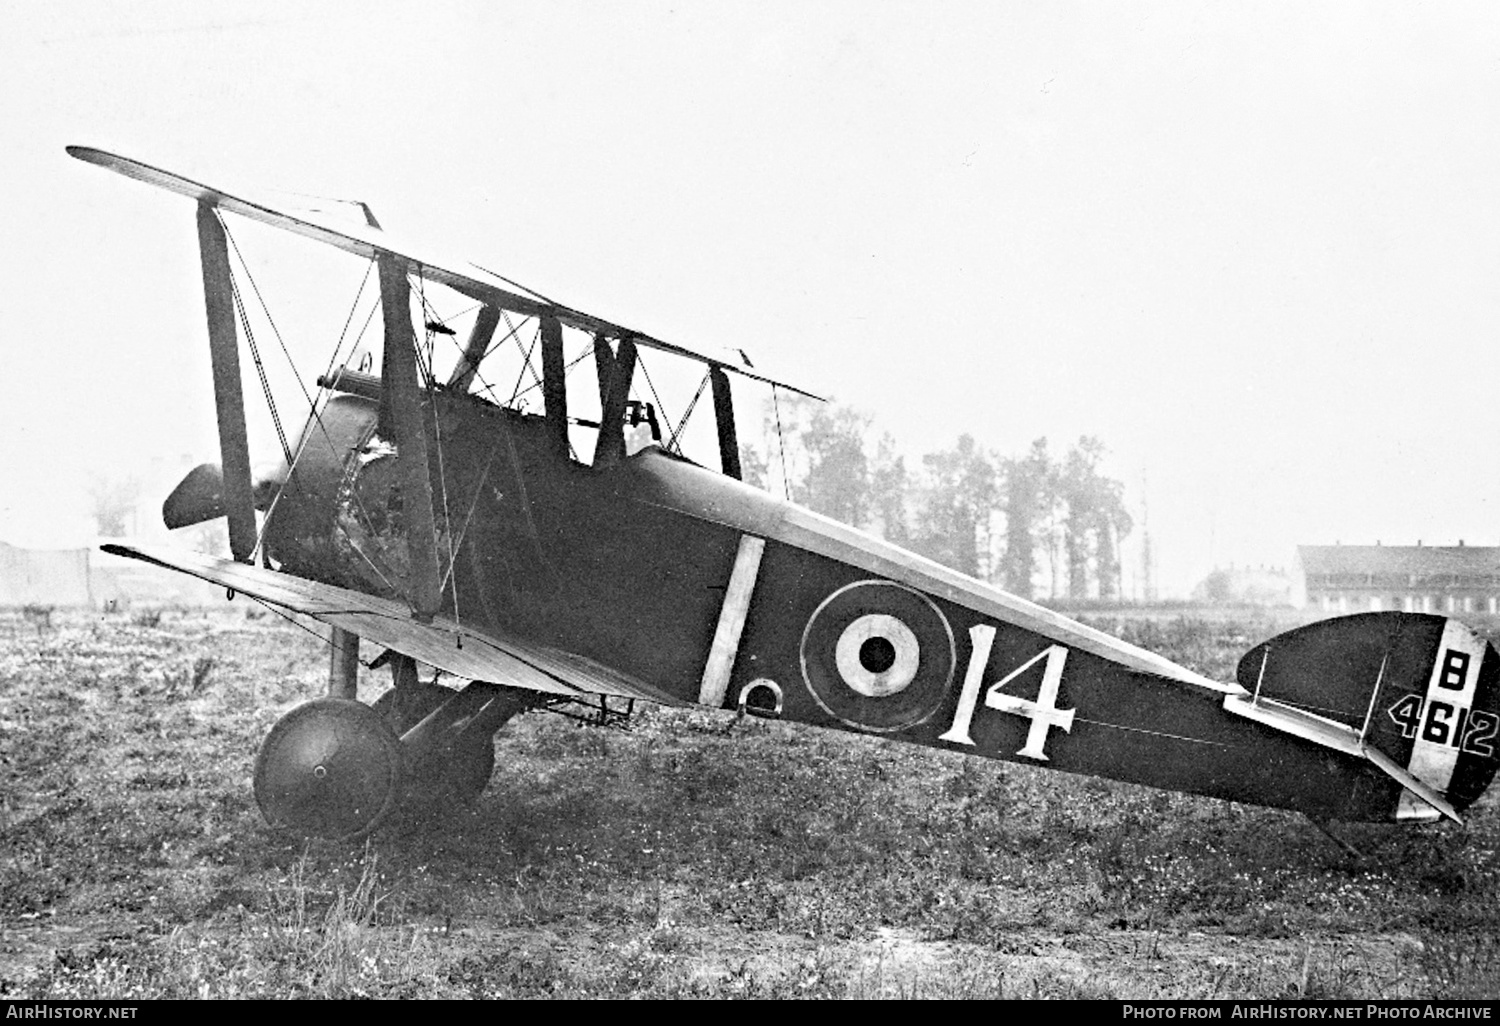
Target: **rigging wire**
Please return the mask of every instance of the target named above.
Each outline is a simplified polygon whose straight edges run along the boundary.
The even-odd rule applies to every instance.
[[[513,287],[529,294],[535,298],[550,306],[565,310],[569,309],[538,292],[520,283],[478,265],[474,264],[477,269]]]
[[[778,387],[773,381],[772,386],[773,407],[775,411],[777,426],[777,433],[783,474],[784,494],[787,501],[791,501],[788,469],[778,399],[777,401]]]
[[[357,311],[358,306],[373,269],[376,265],[372,258],[367,262],[366,269],[347,317],[335,346],[324,374],[325,378],[331,375],[339,354],[348,335],[349,328]],[[370,316],[366,321],[366,327],[373,316],[373,306]],[[359,336],[363,337],[363,328]]]
[[[439,468],[439,480],[442,496],[444,524],[448,551],[448,570],[443,583],[451,576],[453,583],[452,592],[454,607],[454,620],[462,627],[456,576],[452,570],[457,562],[448,492],[440,412],[437,405],[435,378],[429,374],[427,392],[432,413]],[[431,352],[433,331],[428,330],[429,352]],[[439,594],[443,590],[440,583]]]
[[[529,315],[522,318],[519,323],[512,323],[507,311],[501,310],[501,314],[509,328],[508,332],[497,341],[492,341],[480,358],[480,363],[517,335],[519,331],[533,317]]]
[[[434,305],[427,301],[424,291],[420,296],[423,307],[424,322],[433,321],[444,325],[451,320],[456,320],[485,305],[483,302],[474,304],[446,319],[439,313]],[[511,336],[507,335],[500,343],[492,343],[474,363],[473,376],[494,401],[496,405],[504,405],[490,383],[478,372],[478,368],[495,349],[498,344],[502,344]],[[455,335],[447,335],[460,354],[461,361],[468,355],[466,346],[458,341]],[[435,357],[429,347],[429,360],[434,366],[433,374],[435,380]],[[429,340],[432,341],[431,336],[433,332],[429,331]],[[512,335],[517,329],[512,328]]]
[[[666,422],[670,424],[671,420],[652,380],[648,369],[644,360],[638,360],[637,365],[641,370],[653,396],[656,400],[657,408]]]
[[[241,328],[245,335],[262,389],[267,402],[275,431],[286,461],[290,465],[293,458],[268,379],[260,352],[244,306],[242,295],[235,279],[231,276],[231,289],[232,301],[237,313]]]
[[[472,376],[481,384],[483,390],[489,394],[497,406],[504,406],[493,387],[478,371],[477,362]],[[466,348],[455,338],[450,338],[453,343],[461,352],[461,360],[466,354]]]
[[[538,318],[536,332],[533,336],[531,348],[524,348],[518,336],[519,329],[530,317],[523,318],[521,325],[512,324],[508,311],[502,309],[500,313],[510,330],[507,334],[506,339],[514,338],[518,347],[522,352],[524,363],[523,369],[519,374],[508,405],[514,405],[522,392],[519,387],[526,370],[530,370],[534,384],[524,391],[528,392],[534,387],[542,387],[542,382],[531,363],[531,353],[541,332],[541,322]]]
[[[287,464],[287,472],[262,519],[252,554],[252,560],[262,552],[271,516],[294,477],[295,468],[310,439],[309,427],[315,422],[330,448],[335,448],[331,435],[323,421],[317,403],[309,393],[300,373],[272,317],[247,262],[222,216],[215,212],[239,262],[241,270],[251,286],[286,358],[310,411],[304,426],[295,457],[290,450],[275,401],[258,350],[240,291],[233,275],[231,279],[232,295],[254,359],[271,415]],[[344,525],[336,521],[348,541],[393,592],[400,594],[375,562],[361,550]],[[351,494],[367,524],[371,522],[370,514],[357,490]],[[375,262],[371,261],[360,287],[362,293]],[[373,305],[365,324],[366,329],[380,303]],[[358,294],[349,319],[358,303]]]
[[[434,352],[434,332],[430,329],[425,329],[425,336],[427,361],[424,368],[422,364],[422,344],[414,342],[419,369],[425,370],[427,388],[430,392],[435,385]],[[425,279],[421,274],[420,265],[417,265],[416,275],[419,304],[423,312],[422,322],[425,326],[429,319],[427,315],[429,310],[436,319],[437,314],[427,301],[425,294]]]
[[[418,270],[416,291],[423,314],[427,359],[425,373],[428,404],[432,414],[439,469],[439,481],[442,500],[444,527],[448,552],[448,570],[439,586],[439,594],[451,577],[455,621],[462,627],[456,575],[454,571],[456,556],[449,499],[440,413],[436,398],[438,387],[435,369],[435,337],[438,333],[430,325],[442,323],[442,318],[425,296],[425,279]],[[420,368],[423,347],[414,340],[415,354]],[[436,524],[434,524],[434,542],[439,541]]]
[[[239,260],[246,279],[250,282],[253,291],[287,361],[303,395],[311,408],[316,406],[304,383],[299,371],[272,317],[247,263],[240,252],[236,241],[220,215],[219,220],[232,247]]]
[[[326,637],[274,605],[254,595],[244,592],[238,592],[258,605],[296,627],[310,634],[328,647],[333,648],[334,644],[331,634]],[[368,669],[373,669],[372,661],[359,656],[358,663]]]
[[[681,455],[681,451],[677,444],[679,436],[695,409],[696,405],[703,394],[711,379],[711,373],[706,373],[676,428],[671,432],[667,448]]]
[[[252,558],[259,552],[264,542],[265,532],[278,505],[293,479],[297,465],[313,437],[309,427],[316,423],[330,448],[335,448],[332,438],[322,420],[320,411],[314,406],[304,424],[299,442],[299,448],[294,458],[289,461],[287,472],[265,513],[255,549]],[[372,519],[362,497],[357,490],[351,490],[350,495],[367,523]],[[365,556],[366,560],[386,584],[394,590],[389,581],[369,557]],[[354,540],[341,521],[336,521],[336,525],[354,547]],[[372,309],[364,327],[367,327],[375,311],[379,306],[378,302]],[[363,328],[356,340],[356,345],[365,332]],[[335,349],[335,360],[338,353]],[[324,390],[320,387],[320,394]]]
[[[541,334],[540,322],[529,346],[523,352],[524,365],[518,374],[511,396],[511,402],[514,403],[519,392],[522,380],[529,369],[534,379],[537,377],[532,364],[532,355]]]
[[[481,496],[497,451],[496,447],[490,446],[484,469],[475,490],[468,512],[460,529],[456,544],[456,549],[460,550]],[[451,560],[440,591],[447,586],[449,577],[455,574],[455,563]],[[456,582],[455,584],[455,619],[457,615]]]
[[[315,421],[331,449],[336,447],[322,419],[317,403],[309,392],[273,319],[248,265],[221,215],[215,212],[239,261],[242,272],[250,283],[265,316],[286,358],[310,411],[296,456],[290,450],[243,300],[235,278],[231,274],[231,292],[241,325],[245,333],[282,450],[289,468],[262,522],[251,558],[261,551],[270,517],[292,479],[297,461],[305,450],[309,435],[308,427]],[[350,533],[346,525],[336,518],[335,523],[356,553],[360,555],[390,591],[397,595],[404,594],[390,580],[375,560],[370,556]],[[351,489],[351,497],[368,525],[372,519],[357,489]],[[376,303],[372,308],[359,337],[363,335],[380,304]],[[372,261],[360,285],[360,294],[368,281]],[[330,372],[342,342],[343,334],[330,362]],[[349,317],[350,322],[359,300],[358,294]],[[431,363],[429,358],[428,381],[432,382]],[[420,347],[416,347],[418,353],[420,365]]]
[[[580,355],[565,365],[564,372],[565,377],[570,372],[580,363],[590,358],[593,354],[592,348],[585,348]],[[537,388],[542,387],[541,381],[538,381],[516,394],[512,399],[518,399]]]
[[[239,318],[254,359],[271,416],[288,468],[287,472],[269,506],[258,532],[252,558],[259,554],[264,544],[265,531],[270,522],[270,517],[292,479],[297,462],[306,448],[310,427],[315,421],[329,446],[333,447],[332,438],[323,422],[316,402],[309,392],[260,291],[249,266],[221,214],[216,211],[216,215],[239,262],[242,273],[250,283],[253,291],[287,361],[310,412],[304,424],[296,456],[291,452],[270,385],[261,359],[241,293],[234,275],[231,273],[231,290]],[[368,523],[370,518],[361,498],[355,493],[355,499]],[[368,266],[360,287],[362,293],[369,276]],[[374,306],[365,327],[373,317]]]
[[[355,338],[351,356],[353,355],[353,349],[357,349],[365,336],[375,315],[381,308],[381,304],[377,298],[372,304],[358,335]],[[367,350],[366,356],[370,355]]]
[[[333,643],[330,635],[326,637],[264,600],[252,594],[245,592],[238,592],[264,609],[285,620],[295,626],[305,631],[325,644],[331,647]]]
[[[245,277],[249,281],[264,314],[292,371],[299,388],[310,410],[309,425],[315,420],[332,447],[332,440],[323,424],[316,402],[310,393],[271,315],[247,262],[240,251],[236,241],[220,214],[219,219],[224,228],[225,233],[238,258]],[[262,374],[263,384],[271,410],[289,467],[293,462],[291,453],[280,425],[280,421],[268,383]],[[241,300],[237,300],[241,309],[241,316],[253,353],[257,352]],[[257,353],[257,366],[260,370],[259,358]],[[366,280],[369,272],[367,267]],[[236,286],[235,291],[237,296],[238,290]],[[362,281],[361,292],[364,285]]]

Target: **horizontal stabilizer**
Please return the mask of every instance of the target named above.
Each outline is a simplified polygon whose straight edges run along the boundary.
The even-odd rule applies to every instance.
[[[1366,759],[1436,811],[1430,818],[1439,813],[1460,824],[1464,821],[1439,792],[1423,782],[1377,749],[1363,743],[1358,732],[1345,725],[1268,698],[1252,698],[1230,694],[1224,700],[1224,710],[1333,750]],[[1429,818],[1418,816],[1405,818]]]
[[[583,694],[607,695],[673,705],[684,704],[663,691],[583,657],[490,630],[479,631],[440,615],[428,623],[418,623],[404,603],[225,559],[167,548],[108,544],[102,550],[185,573],[291,611],[305,614],[463,679],[488,681],[571,698]]]

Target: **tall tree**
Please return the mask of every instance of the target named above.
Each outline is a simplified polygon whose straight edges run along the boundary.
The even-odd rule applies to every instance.
[[[1107,601],[1116,601],[1120,598],[1122,571],[1119,556],[1119,544],[1133,529],[1133,519],[1125,507],[1123,484],[1117,480],[1098,476],[1096,480],[1096,493],[1094,507],[1098,585],[1100,598]]]
[[[1046,544],[1045,534],[1055,491],[1056,469],[1045,438],[1036,439],[1025,456],[1003,460],[1002,469],[1005,516],[1005,546],[999,568],[1002,586],[1016,595],[1030,599],[1033,595],[1033,583],[1037,568],[1037,546]]]
[[[120,478],[114,479],[97,477],[89,487],[90,510],[99,535],[114,538],[124,537],[128,532],[128,523],[135,510],[140,493],[140,483],[133,478]]]
[[[870,471],[870,502],[874,528],[885,538],[895,544],[910,547],[907,507],[909,484],[904,458],[896,450],[895,441],[889,433],[884,433],[878,442]]]
[[[1118,555],[1119,541],[1132,529],[1133,521],[1125,508],[1122,483],[1102,475],[1101,468],[1107,449],[1096,436],[1084,436],[1070,449],[1061,473],[1061,493],[1067,507],[1064,536],[1068,565],[1068,598],[1078,601],[1089,597],[1091,576],[1096,583],[1100,599],[1117,599],[1121,572]]]
[[[1097,521],[1096,512],[1098,467],[1105,449],[1099,439],[1084,435],[1068,452],[1061,473],[1061,491],[1067,510],[1064,526],[1064,540],[1068,569],[1068,598],[1075,601],[1087,599],[1088,593],[1091,540]]]
[[[741,474],[745,483],[764,490],[771,490],[769,460],[753,444],[741,443],[740,449]]]
[[[869,503],[870,479],[864,439],[869,420],[848,407],[819,406],[799,439],[807,456],[807,472],[798,499],[809,508],[850,525],[862,525],[866,520]]]
[[[924,455],[923,464],[927,479],[921,517],[913,538],[913,546],[920,552],[958,571],[977,577],[987,575],[991,517],[997,505],[998,492],[996,468],[991,456],[976,443],[972,436],[964,433],[952,450]]]

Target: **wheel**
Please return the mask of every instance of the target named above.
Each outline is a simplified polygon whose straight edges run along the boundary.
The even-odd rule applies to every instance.
[[[267,823],[307,836],[344,840],[358,839],[375,829],[396,805],[404,786],[404,760],[399,740],[383,718],[373,709],[355,700],[322,697],[294,708],[275,724],[262,745],[255,764],[254,794]]]
[[[406,803],[412,810],[438,808],[454,804],[472,804],[483,792],[493,774],[495,759],[492,737],[463,739],[450,748],[430,754],[418,760],[408,775]],[[454,690],[431,684],[421,684],[414,688],[390,689],[371,706],[399,736],[456,695]]]

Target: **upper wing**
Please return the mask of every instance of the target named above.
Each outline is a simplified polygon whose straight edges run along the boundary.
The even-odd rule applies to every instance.
[[[685,704],[662,690],[578,655],[490,631],[479,631],[439,615],[429,625],[416,622],[405,604],[217,557],[162,547],[144,547],[110,544],[102,547],[108,552],[181,571],[283,608],[308,615],[461,678],[495,682],[568,697],[594,693],[674,705]]]
[[[762,375],[739,362],[723,359],[677,344],[669,343],[558,303],[470,263],[424,246],[408,245],[377,228],[351,224],[329,224],[306,212],[293,213],[261,202],[250,201],[150,165],[90,147],[67,146],[69,155],[118,173],[349,252],[370,259],[382,253],[400,257],[420,267],[421,275],[478,301],[529,316],[549,315],[576,329],[617,338],[628,338],[641,345],[689,358],[815,398],[821,398],[794,385]]]

